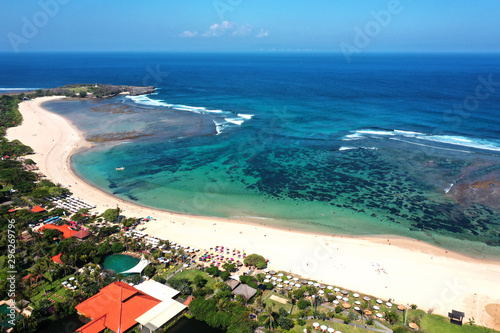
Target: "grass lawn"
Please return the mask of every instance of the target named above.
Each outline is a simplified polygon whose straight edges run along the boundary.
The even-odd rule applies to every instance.
[[[191,282],[194,280],[195,276],[200,275],[206,279],[208,281],[206,286],[213,289],[214,285],[217,281],[217,279],[213,277],[212,277],[207,273],[197,269],[189,269],[178,273],[175,277],[176,279],[185,278],[191,281]]]
[[[175,265],[168,269],[162,268],[159,270],[160,274],[159,275],[164,278],[165,278],[173,273],[178,269],[181,268],[181,265]],[[165,270],[165,271],[162,270],[166,269]]]
[[[307,326],[312,326],[312,322],[317,322],[321,325],[326,325],[327,327],[331,327],[335,329],[335,331],[340,331],[344,333],[352,333],[367,332],[371,332],[373,333],[373,331],[367,330],[363,328],[359,328],[331,321],[307,320],[306,321],[306,325],[304,326],[300,326],[296,325],[291,331],[291,332],[302,333]]]
[[[420,327],[427,332],[453,333],[462,333],[499,332],[492,329],[488,329],[484,327],[478,326],[472,326],[466,323],[468,319],[464,320],[464,325],[462,326],[455,325],[450,323],[448,318],[436,315],[425,314],[421,319]]]

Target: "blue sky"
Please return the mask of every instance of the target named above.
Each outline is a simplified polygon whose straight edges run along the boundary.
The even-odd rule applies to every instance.
[[[38,1],[8,1],[2,8],[0,51],[6,52],[53,51],[326,51],[339,52],[344,51],[389,52],[500,52],[500,1],[496,0],[432,0],[316,0],[312,1],[278,0],[150,0],[146,2],[119,0],[42,0]]]

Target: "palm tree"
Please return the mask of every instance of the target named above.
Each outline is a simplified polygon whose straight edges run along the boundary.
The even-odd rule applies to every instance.
[[[43,261],[38,261],[33,267],[28,270],[31,272],[31,276],[28,278],[31,279],[32,277],[36,277],[35,278],[38,283],[39,276],[40,277],[42,281],[42,285],[44,292],[45,295],[46,293],[46,292],[44,284],[44,275],[46,271],[46,270],[42,262]]]
[[[273,330],[273,323],[275,322],[274,313],[274,304],[270,304],[266,309],[266,313],[268,314],[269,318],[269,327],[272,332]]]

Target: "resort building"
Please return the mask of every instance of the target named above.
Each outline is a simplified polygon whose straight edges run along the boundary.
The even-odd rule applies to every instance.
[[[168,324],[186,310],[187,306],[173,299],[180,293],[178,291],[167,286],[152,280],[148,280],[133,287],[123,282],[115,282],[104,288],[97,294],[76,306],[77,311],[81,314],[94,320],[76,330],[76,332],[85,333],[97,333],[107,328],[115,332],[124,332],[139,323],[141,332],[147,333],[151,332],[155,332],[160,328]]]
[[[77,231],[70,229],[70,226],[66,225],[59,226],[54,224],[45,224],[37,230],[43,234],[44,229],[45,230],[52,229],[62,232],[62,237],[66,239],[71,237],[75,235]]]
[[[85,333],[99,333],[107,328],[115,332],[124,332],[137,324],[136,318],[141,316],[157,305],[161,303],[161,301],[140,291],[132,286],[120,281],[121,282],[115,282],[100,290],[100,292],[81,303],[75,307],[78,313],[92,319],[93,320],[76,330],[76,332]]]

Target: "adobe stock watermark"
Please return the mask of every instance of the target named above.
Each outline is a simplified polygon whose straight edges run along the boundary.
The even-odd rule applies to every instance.
[[[480,75],[477,79],[479,83],[474,90],[474,93],[469,95],[460,103],[454,104],[452,108],[445,111],[443,115],[443,121],[450,123],[454,123],[453,129],[457,129],[461,126],[464,119],[468,119],[472,113],[478,110],[480,106],[480,102],[488,99],[496,92],[496,88],[500,87],[500,82],[494,82],[492,73],[486,78]]]
[[[147,66],[145,69],[146,73],[143,79],[143,86],[154,86],[156,87],[160,84],[165,80],[165,78],[169,76],[169,72],[163,72],[160,70],[160,66],[161,65],[157,64],[155,69],[154,70],[151,66]]]
[[[450,304],[455,303],[459,297],[463,295],[468,289],[463,285],[455,278],[452,282],[448,280],[443,281],[444,286],[436,299],[432,300],[429,304],[429,311],[436,311],[439,313],[447,313],[450,309]]]
[[[60,6],[66,4],[71,0],[39,0],[37,3],[40,9],[32,15],[31,19],[25,16],[21,17],[22,25],[20,33],[8,32],[7,37],[15,53],[18,53],[20,46],[27,43],[38,35],[39,31],[49,23],[50,19],[56,16],[59,12]]]
[[[368,21],[362,28],[358,26],[354,27],[354,38],[352,44],[345,42],[341,42],[339,46],[347,62],[351,63],[352,59],[351,58],[354,54],[358,54],[370,45],[373,39],[380,35],[383,29],[389,26],[394,16],[401,14],[403,11],[403,7],[399,0],[390,0],[387,4],[387,8],[379,11],[371,11],[372,20]]]
[[[219,17],[220,21],[224,21],[225,20],[224,15],[227,11],[232,12],[234,9],[242,4],[244,0],[216,0],[213,2],[213,6]]]
[[[8,246],[7,249],[7,277],[8,285],[7,295],[9,298],[8,307],[7,320],[9,324],[14,325],[16,317],[17,317],[15,301],[16,291],[16,260],[15,256],[16,250],[16,239],[15,220],[13,219],[8,220],[7,239]]]
[[[478,111],[481,106],[481,103],[488,99],[494,94],[500,92],[500,81],[494,81],[493,75],[489,74],[488,76],[479,75],[477,78],[478,83],[472,92],[465,97],[461,102],[453,104],[453,106],[443,112],[442,118],[444,122],[450,124],[451,126],[450,130],[458,130],[466,120],[471,117],[473,113]],[[423,145],[418,148],[420,152],[430,155],[436,154],[438,149],[442,149],[433,145]],[[446,135],[446,132],[439,128],[435,128],[430,135],[433,136],[437,136]]]

